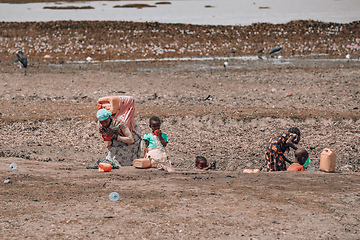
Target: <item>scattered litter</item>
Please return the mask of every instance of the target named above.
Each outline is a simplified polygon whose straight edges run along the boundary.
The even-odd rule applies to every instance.
[[[109,199],[112,201],[117,201],[119,198],[119,194],[117,192],[113,192],[109,194]]]
[[[210,101],[214,99],[210,96],[212,95],[208,95],[204,100],[204,101],[209,100],[210,100]]]
[[[260,169],[245,169],[244,168],[243,173],[260,173]]]
[[[17,168],[17,164],[16,163],[12,163],[12,165],[11,163],[9,167],[10,169],[11,170],[15,170]]]
[[[8,179],[4,181],[4,184],[11,184],[12,183],[11,180]]]
[[[286,97],[289,97],[294,95],[291,93],[287,94]]]
[[[108,93],[115,93],[122,94],[127,93],[125,91],[121,91],[115,90],[116,91],[112,90],[109,90]]]
[[[309,167],[305,170],[308,171],[315,171],[315,167]]]
[[[360,134],[355,134],[355,136],[360,137]]]

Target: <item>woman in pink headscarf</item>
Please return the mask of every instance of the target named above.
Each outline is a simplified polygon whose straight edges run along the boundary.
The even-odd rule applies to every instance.
[[[111,112],[103,108],[97,111],[97,116],[99,123],[99,132],[102,134],[103,140],[108,142],[107,147],[109,151],[104,161],[112,164],[113,168],[118,168],[121,166],[131,166],[134,159],[140,158],[141,150],[141,132],[139,127],[134,118],[134,114],[135,110],[133,97],[120,96],[120,102],[119,107],[114,117]],[[86,168],[97,168],[99,161],[93,165],[95,166],[90,165]]]

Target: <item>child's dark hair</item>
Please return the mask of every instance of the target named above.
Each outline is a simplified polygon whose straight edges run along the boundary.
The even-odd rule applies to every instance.
[[[152,116],[149,121],[150,125],[151,123],[151,121],[158,122],[162,123],[161,122],[161,121],[159,117],[157,116]]]
[[[196,164],[196,166],[199,165],[200,161],[204,161],[207,162],[207,159],[205,157],[201,156],[196,156],[195,166]]]
[[[290,133],[294,133],[298,135],[299,137],[300,135],[300,131],[297,127],[294,127],[290,128],[288,132]]]
[[[309,156],[309,154],[305,149],[301,148],[300,148],[295,151],[295,157],[299,164],[300,163],[302,165],[304,164]]]

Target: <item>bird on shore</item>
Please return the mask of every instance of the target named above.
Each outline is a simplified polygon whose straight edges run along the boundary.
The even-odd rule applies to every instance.
[[[263,56],[262,56],[264,52],[264,48],[260,49],[257,53],[258,53],[258,57],[259,59],[263,59]]]
[[[25,71],[24,75],[26,75],[27,64],[28,64],[27,58],[23,52],[22,51],[18,51],[16,54],[17,57],[17,61],[20,62],[25,69]]]
[[[272,57],[273,57],[275,56],[273,55],[278,53],[283,49],[282,46],[279,45],[273,48],[269,51],[269,55]]]
[[[228,65],[228,61],[225,61],[223,67],[224,65],[224,67],[225,72]]]
[[[351,60],[351,56],[352,55],[348,54],[346,56],[347,61],[349,62]]]

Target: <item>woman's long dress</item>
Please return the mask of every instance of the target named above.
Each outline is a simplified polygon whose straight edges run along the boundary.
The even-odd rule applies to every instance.
[[[120,141],[114,140],[113,139],[112,147],[110,148],[106,157],[106,160],[113,162],[115,166],[131,166],[133,162],[134,159],[140,158],[141,152],[141,140],[142,142],[140,126],[139,128],[137,121],[134,130],[134,143],[131,145],[129,145]]]

